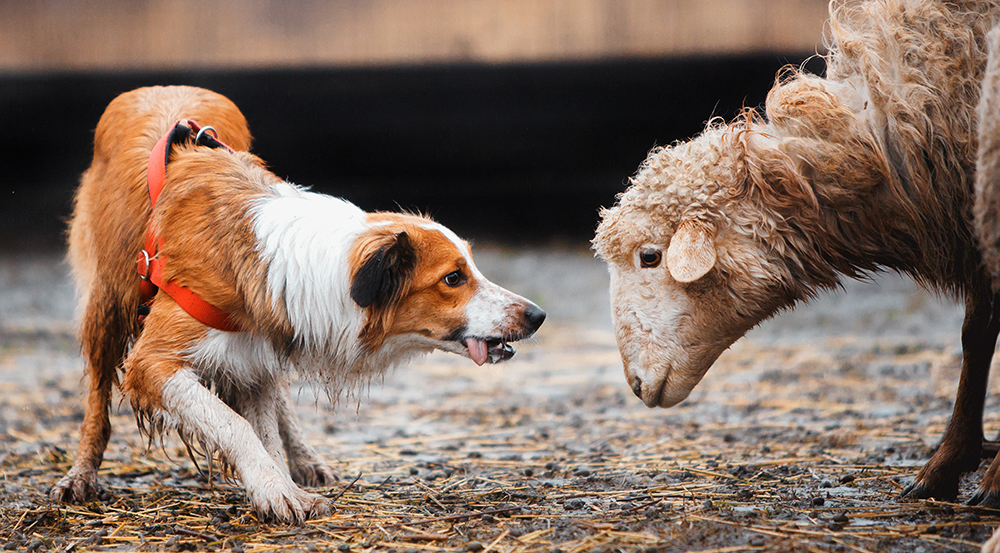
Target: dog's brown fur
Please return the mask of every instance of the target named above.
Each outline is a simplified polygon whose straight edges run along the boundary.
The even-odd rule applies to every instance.
[[[82,340],[92,387],[75,466],[50,492],[55,499],[83,501],[97,490],[96,473],[109,437],[108,413],[110,394],[120,363],[124,374],[121,387],[146,431],[175,426],[187,441],[197,440],[206,454],[218,459],[240,479],[258,516],[296,523],[328,511],[326,499],[298,488],[333,481],[332,471],[306,442],[288,399],[288,378],[293,371],[325,385],[332,397],[413,357],[438,349],[469,357],[478,364],[506,361],[515,353],[507,343],[529,337],[544,321],[545,313],[530,301],[490,282],[475,266],[470,247],[450,230],[419,214],[366,213],[345,200],[311,192],[278,178],[246,150],[251,138],[242,115],[227,99],[207,91],[182,87],[139,89],[113,100],[97,126],[94,163],[84,175],[70,229],[70,256],[84,301]],[[144,244],[147,225],[160,240],[154,256],[163,264],[163,280],[184,286],[227,314],[241,330],[237,333],[211,329],[179,306],[169,288],[156,293],[141,331],[137,317],[141,291],[135,259]],[[210,126],[237,151],[184,143],[173,146],[162,192],[150,210],[145,170],[153,146],[175,121],[186,119]]]
[[[82,310],[81,341],[90,388],[73,468],[51,490],[52,499],[81,502],[92,498],[98,489],[97,474],[111,431],[109,420],[112,387],[118,380],[118,371],[128,346],[139,335],[138,310],[140,299],[135,257],[142,248],[151,210],[146,180],[147,161],[154,144],[176,121],[190,119],[213,126],[222,140],[237,151],[247,151],[252,138],[244,116],[230,100],[210,91],[187,87],[155,87],[141,89],[119,96],[108,106],[96,129],[93,162],[83,176],[74,202],[74,212],[69,231],[69,258],[78,284]],[[226,309],[239,302],[221,291],[203,290],[208,300]],[[310,475],[297,474],[298,480],[321,481],[334,477],[327,469],[319,468]],[[199,264],[197,271],[211,270],[213,264]],[[132,397],[155,398],[155,393],[132,395]],[[196,218],[200,215],[174,210],[180,214]],[[211,242],[188,248],[196,250]]]

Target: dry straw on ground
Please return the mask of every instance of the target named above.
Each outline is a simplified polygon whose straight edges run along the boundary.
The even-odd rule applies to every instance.
[[[612,335],[605,325],[562,324],[556,316],[508,365],[477,368],[465,359],[439,354],[399,371],[333,410],[305,388],[297,401],[309,437],[342,479],[322,491],[334,505],[330,516],[297,527],[268,524],[252,515],[240,486],[200,476],[177,439],[149,450],[124,405],[113,417],[115,431],[101,475],[106,492],[100,501],[73,507],[47,501],[46,489],[68,469],[82,411],[79,359],[71,331],[4,328],[0,360],[0,545],[17,551],[492,551],[702,551],[903,552],[974,551],[1000,521],[1000,512],[932,501],[902,502],[896,496],[928,457],[947,423],[958,372],[957,326],[951,309],[907,285],[879,289],[879,302],[900,295],[899,306],[869,306],[870,300],[848,295],[849,307],[828,299],[749,336],[724,355],[688,401],[671,410],[648,410],[626,389]],[[963,481],[961,498],[969,498],[984,469]],[[995,400],[987,407],[989,432],[1000,426]],[[899,327],[906,331],[893,334],[878,329]]]

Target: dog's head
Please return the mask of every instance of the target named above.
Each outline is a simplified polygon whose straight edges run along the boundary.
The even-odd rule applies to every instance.
[[[516,352],[508,343],[532,336],[545,319],[545,312],[532,302],[489,281],[476,267],[469,245],[448,228],[420,216],[376,212],[368,216],[368,229],[356,239],[350,254],[351,274],[350,296],[368,315],[360,337],[364,347],[370,351],[377,349],[391,336],[408,336],[427,346],[468,356],[479,365],[489,361],[495,363],[509,359]]]

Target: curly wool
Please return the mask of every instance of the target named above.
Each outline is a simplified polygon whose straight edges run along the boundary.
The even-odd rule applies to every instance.
[[[975,227],[982,246],[985,266],[992,272],[994,289],[1000,288],[1000,27],[992,30],[987,36],[989,48],[989,59],[982,87],[982,95],[977,112],[979,117],[979,146],[977,163],[975,205]]]
[[[729,238],[740,237],[756,242],[768,255],[762,266],[784,285],[789,302],[812,295],[819,289],[835,286],[841,276],[859,276],[886,268],[908,273],[925,284],[957,294],[966,290],[982,271],[972,227],[973,186],[977,144],[977,105],[986,62],[985,34],[1000,16],[998,3],[979,1],[941,3],[924,0],[884,0],[830,4],[830,48],[825,79],[794,68],[781,74],[767,97],[764,116],[752,109],[727,124],[712,120],[702,134],[689,142],[653,149],[613,208],[605,209],[593,244],[604,260],[626,262],[644,242],[667,243],[682,220],[709,222],[717,231],[716,246],[723,251]],[[731,276],[741,270],[720,257],[720,271]]]

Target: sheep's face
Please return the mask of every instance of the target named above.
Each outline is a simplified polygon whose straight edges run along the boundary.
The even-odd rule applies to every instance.
[[[670,407],[685,399],[721,353],[753,326],[792,302],[780,285],[781,279],[768,260],[767,249],[761,242],[751,210],[741,208],[739,200],[719,184],[726,175],[711,175],[688,164],[680,171],[672,171],[669,151],[654,152],[650,157],[659,156],[664,163],[648,161],[615,207],[604,211],[594,244],[598,254],[609,264],[612,317],[628,383],[636,395],[648,406]],[[725,163],[711,163],[712,170],[724,170]]]

